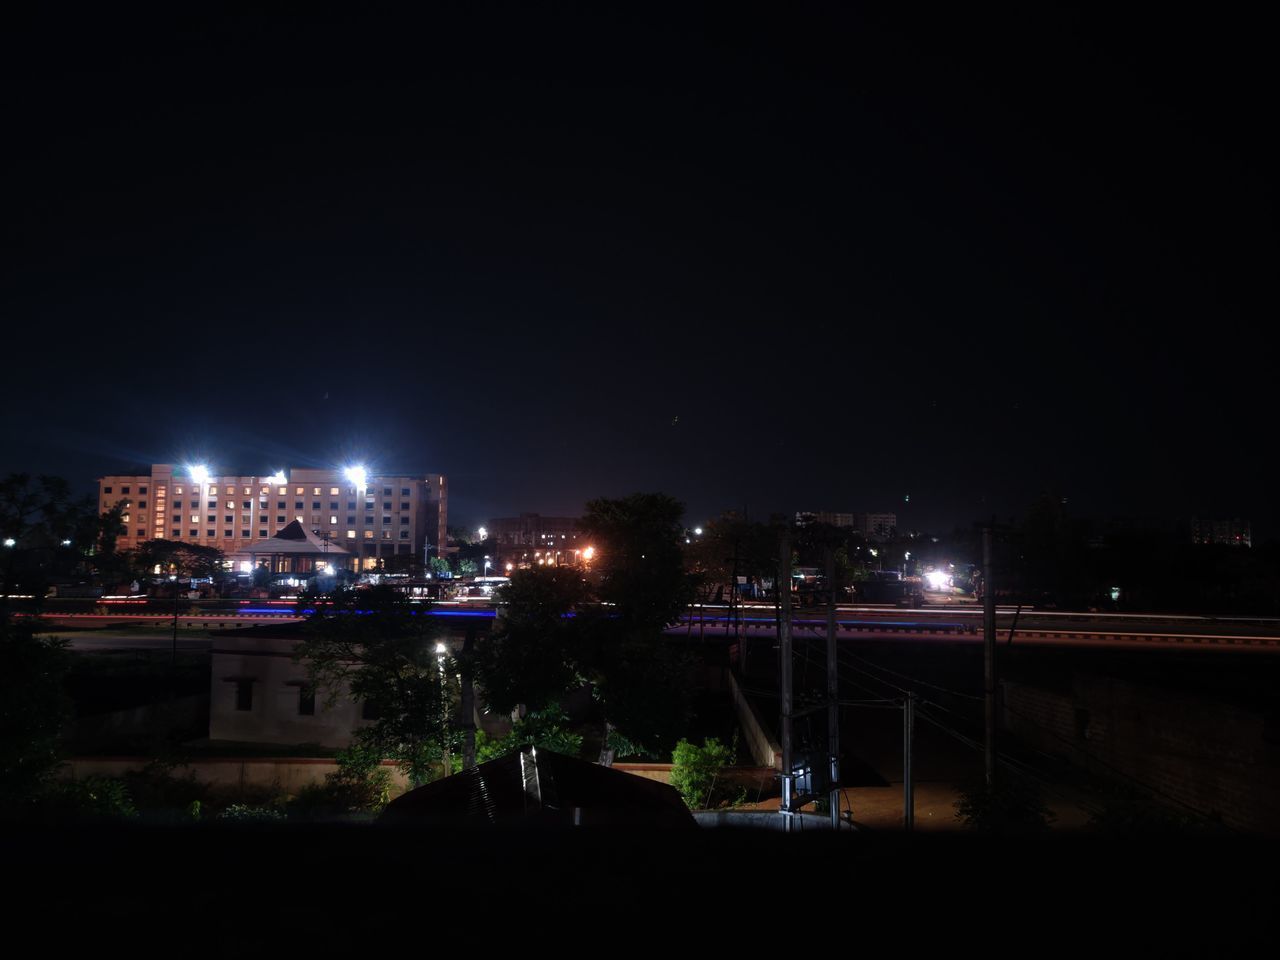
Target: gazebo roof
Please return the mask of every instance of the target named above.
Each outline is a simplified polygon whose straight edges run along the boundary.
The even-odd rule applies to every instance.
[[[270,539],[258,541],[243,551],[252,555],[264,554],[269,555],[289,554],[294,555],[322,555],[345,556],[349,555],[349,551],[332,541],[327,544],[312,532],[305,529],[299,521],[295,520]]]

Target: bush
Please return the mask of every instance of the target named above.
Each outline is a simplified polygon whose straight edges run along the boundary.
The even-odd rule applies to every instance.
[[[39,808],[41,814],[58,819],[106,820],[131,818],[137,816],[137,811],[122,780],[103,777],[88,777],[80,780],[61,781],[49,784],[40,797]]]
[[[1048,829],[1053,820],[1053,816],[1041,799],[1038,785],[1029,779],[1008,774],[997,781],[994,789],[989,789],[984,780],[966,782],[960,789],[961,798],[955,804],[957,816],[965,825],[982,833],[994,835],[1013,835],[1044,832]]]
[[[193,803],[198,809],[208,804],[211,798],[210,786],[195,779],[194,771],[178,777],[174,772],[178,764],[159,760],[152,762],[140,771],[130,771],[124,775],[124,782],[136,806],[145,814],[167,814],[182,819],[190,819]]]
[[[673,753],[672,762],[671,782],[691,809],[708,809],[721,804],[730,794],[729,785],[724,783],[721,775],[725,767],[731,765],[736,753],[736,745],[725,745],[715,738],[705,739],[701,748],[684,739],[679,740]]]
[[[221,821],[229,821],[241,823],[272,822],[278,822],[286,819],[285,814],[275,807],[243,804],[231,804],[216,817]]]
[[[306,817],[318,817],[359,813],[377,813],[389,802],[391,791],[391,774],[381,767],[377,754],[367,747],[357,744],[339,753],[337,757],[338,770],[326,775],[324,783],[305,786],[289,806],[291,814]]]

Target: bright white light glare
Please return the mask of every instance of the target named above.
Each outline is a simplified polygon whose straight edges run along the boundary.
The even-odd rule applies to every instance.
[[[703,533],[703,529],[700,527],[696,527],[694,531],[695,535],[701,536]]]
[[[288,478],[282,469],[266,479],[267,482],[271,484],[280,485],[287,484]]]
[[[362,489],[367,486],[367,472],[363,466],[358,465],[345,468],[345,477],[352,482],[356,487]]]
[[[321,568],[323,573],[326,575],[333,575],[333,569],[332,565],[328,564],[323,564]]]
[[[13,538],[6,538],[4,541],[4,546],[12,548],[16,545],[16,540]]]
[[[438,655],[442,655],[447,653],[447,649],[446,645],[442,642],[437,642],[435,649],[435,651]]]
[[[509,562],[509,563],[506,564],[505,569],[509,572],[513,570],[513,564]]]
[[[593,546],[588,546],[583,552],[584,558],[589,561],[593,558],[595,554],[595,550]]]
[[[193,465],[188,468],[189,475],[193,483],[199,486],[203,486],[209,482],[210,476],[207,466],[203,465]]]
[[[931,589],[937,591],[943,590],[948,586],[949,576],[943,571],[931,571],[926,574],[926,579]]]
[[[66,546],[70,546],[72,541],[69,539],[65,539],[61,541],[61,545],[65,547]]]
[[[253,566],[251,561],[244,560],[239,563],[239,570],[243,573],[248,573],[252,572]]]
[[[478,530],[478,534],[481,540],[487,539],[487,531],[485,527],[481,526]]]

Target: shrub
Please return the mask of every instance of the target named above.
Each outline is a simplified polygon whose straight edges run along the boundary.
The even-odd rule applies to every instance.
[[[718,805],[726,798],[729,791],[721,776],[724,768],[732,763],[736,752],[736,745],[726,745],[714,738],[704,740],[703,746],[699,747],[684,739],[679,740],[673,753],[671,782],[691,809],[707,809]]]
[[[137,811],[122,780],[103,777],[88,777],[84,779],[54,782],[48,785],[40,798],[39,809],[45,815],[60,819],[85,819],[89,820],[122,819],[136,817]]]
[[[994,835],[1026,834],[1042,832],[1048,829],[1053,820],[1053,816],[1041,799],[1038,785],[1032,780],[1009,773],[999,779],[993,789],[988,788],[984,780],[966,782],[960,789],[960,798],[955,804],[958,819],[979,832]]]
[[[270,806],[259,806],[244,804],[231,804],[217,816],[218,820],[244,823],[263,822],[276,822],[285,820],[285,814],[277,808]]]
[[[379,812],[390,800],[391,774],[381,767],[377,754],[367,747],[357,744],[337,754],[338,769],[326,775],[323,783],[308,785],[301,790],[290,806],[290,813],[307,817]]]

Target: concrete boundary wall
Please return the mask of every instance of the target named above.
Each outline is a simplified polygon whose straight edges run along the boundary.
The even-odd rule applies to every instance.
[[[733,671],[727,671],[729,685],[740,724],[753,758],[758,765],[777,769],[781,768],[781,748],[778,742],[774,740],[751,700],[742,690]]]

